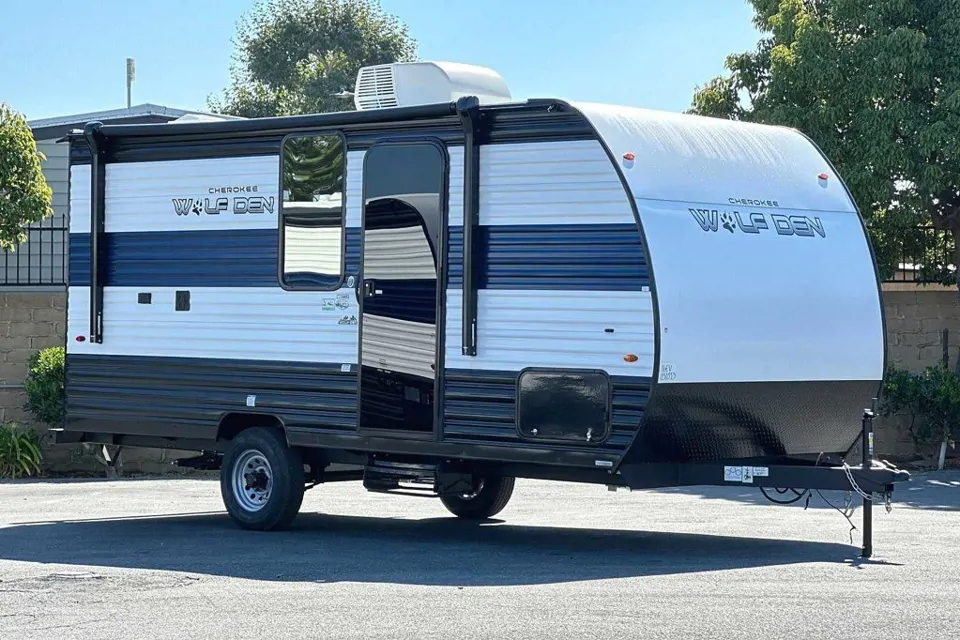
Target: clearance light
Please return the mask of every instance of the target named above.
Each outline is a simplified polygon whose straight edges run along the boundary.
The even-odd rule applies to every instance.
[[[822,173],[818,175],[819,179],[823,181],[827,181],[829,177],[826,173]]]
[[[75,338],[77,342],[83,342],[86,340],[85,336],[81,335],[79,335]]]
[[[626,354],[623,358],[625,362],[632,363],[632,362],[636,362],[638,360],[638,356],[634,354]]]
[[[633,162],[635,159],[635,154],[629,152],[624,154],[623,155],[623,159],[628,162]]]

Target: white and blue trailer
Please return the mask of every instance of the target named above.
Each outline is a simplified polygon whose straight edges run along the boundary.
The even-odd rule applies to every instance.
[[[66,370],[66,418],[58,440],[200,451],[202,463],[220,468],[226,509],[241,526],[266,530],[288,525],[299,510],[305,486],[337,480],[360,480],[373,491],[427,491],[461,517],[488,518],[504,508],[518,476],[637,488],[706,484],[858,490],[866,498],[889,493],[907,474],[872,459],[869,405],[882,388],[886,355],[883,308],[876,265],[863,218],[830,161],[804,135],[786,128],[556,99],[513,100],[504,79],[490,69],[453,63],[419,62],[363,68],[355,87],[356,110],[330,114],[209,122],[115,125],[92,124],[70,135],[70,254]],[[865,463],[853,468],[844,460],[861,440]]]

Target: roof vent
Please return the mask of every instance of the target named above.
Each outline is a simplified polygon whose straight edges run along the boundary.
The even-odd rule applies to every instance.
[[[447,62],[410,62],[363,67],[358,73],[354,95],[356,109],[361,110],[454,102],[462,96],[476,96],[482,104],[510,102],[512,98],[508,86],[501,76],[491,69],[478,66]]]

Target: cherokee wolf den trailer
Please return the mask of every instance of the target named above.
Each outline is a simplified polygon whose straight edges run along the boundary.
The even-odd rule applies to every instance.
[[[909,474],[873,460],[870,402],[880,391],[886,360],[883,310],[877,269],[863,220],[840,177],[813,143],[795,130],[616,106],[539,99],[516,101],[495,71],[468,65],[430,62],[364,67],[355,83],[355,112],[213,122],[113,125],[91,124],[71,134],[70,254],[65,419],[58,440],[199,451],[181,464],[220,468],[223,499],[230,516],[244,528],[275,529],[291,523],[309,484],[360,479],[369,490],[433,495],[460,518],[489,518],[505,507],[518,477],[585,482],[635,489],[697,484],[855,490],[870,504]],[[852,468],[844,460],[862,437],[864,463]]]

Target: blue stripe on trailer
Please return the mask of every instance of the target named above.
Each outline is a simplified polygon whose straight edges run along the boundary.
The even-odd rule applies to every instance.
[[[486,257],[477,264],[477,286],[481,289],[602,290],[631,291],[650,286],[649,268],[636,224],[609,224],[605,225],[561,225],[481,226],[478,235],[479,255]],[[449,288],[462,289],[462,262],[463,227],[451,227],[449,231]]]
[[[628,291],[650,286],[649,268],[636,225],[525,225],[521,226],[483,226],[478,229],[478,285],[479,289],[603,290]],[[104,240],[105,286],[277,287],[278,233],[277,229],[250,229],[246,230],[106,233]],[[70,285],[88,286],[90,277],[89,233],[70,234],[69,263]],[[449,288],[462,288],[462,255],[463,229],[459,226],[449,228]],[[347,274],[359,273],[360,229],[351,227],[346,232]]]
[[[278,287],[278,229],[244,229],[244,230],[143,232],[106,233],[103,259],[105,286]],[[90,234],[70,233],[69,262],[69,282],[71,286],[88,286],[90,281]],[[347,270],[355,272],[359,264],[359,229],[347,229]]]

